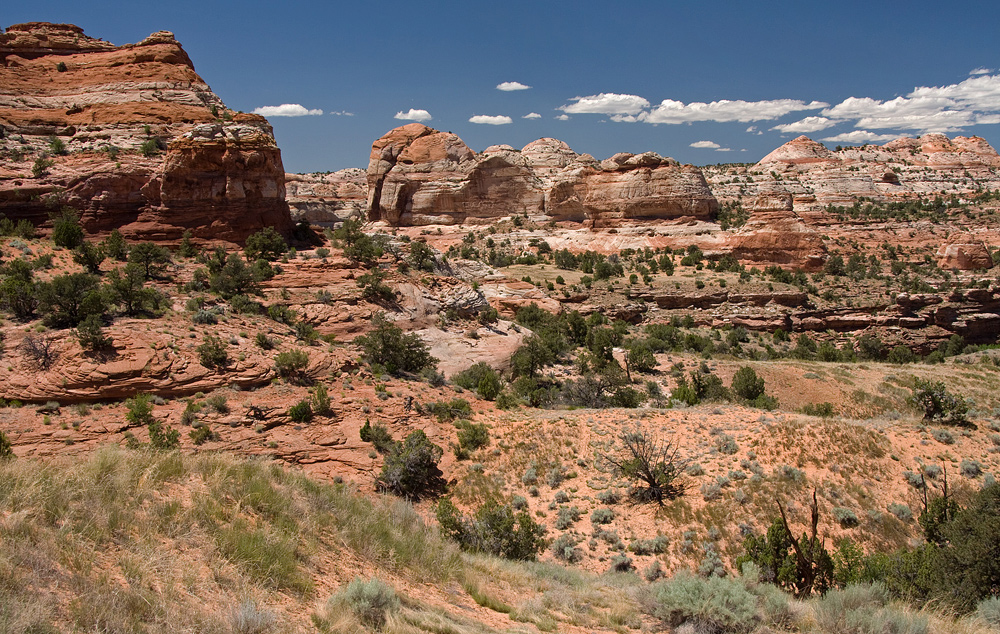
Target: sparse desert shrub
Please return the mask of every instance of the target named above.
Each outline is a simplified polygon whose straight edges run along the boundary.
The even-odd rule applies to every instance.
[[[659,560],[657,559],[651,563],[643,573],[643,576],[645,580],[651,583],[665,576],[662,566]]]
[[[537,470],[535,466],[530,466],[525,472],[522,476],[521,480],[523,484],[528,485],[533,485],[537,483],[538,479]]]
[[[347,586],[329,599],[326,605],[327,616],[343,610],[349,611],[364,625],[375,630],[381,630],[385,625],[389,615],[400,610],[400,600],[393,588],[380,580],[373,577],[366,582],[357,576]]]
[[[546,484],[551,488],[556,488],[562,483],[565,478],[565,473],[563,467],[560,465],[556,465],[549,470],[546,476]]]
[[[599,502],[606,505],[611,505],[619,503],[621,500],[621,494],[618,490],[608,490],[600,491],[596,496]]]
[[[571,499],[569,494],[562,490],[557,491],[554,497],[554,501],[561,504],[568,503]]]
[[[619,476],[627,478],[635,483],[630,493],[633,498],[645,502],[655,501],[661,506],[664,500],[671,500],[681,496],[686,489],[686,485],[680,478],[689,464],[678,456],[678,447],[671,441],[663,441],[650,432],[638,428],[631,431],[624,431],[619,434],[617,447],[611,452],[601,456],[601,460]]]
[[[887,506],[887,510],[893,515],[902,521],[907,522],[911,521],[913,517],[912,511],[908,505],[900,503],[891,503]]]
[[[202,343],[196,349],[199,356],[199,362],[206,368],[220,369],[224,368],[229,364],[229,360],[227,344],[218,337],[210,334],[206,334]]]
[[[326,386],[322,383],[318,383],[314,389],[312,395],[312,408],[315,413],[323,416],[328,415],[331,411],[331,401]]]
[[[390,433],[386,427],[379,423],[372,425],[367,419],[360,431],[360,439],[364,442],[371,442],[378,453],[387,453],[392,449],[395,443]]]
[[[717,482],[705,482],[700,488],[700,493],[705,501],[712,501],[720,498],[722,494],[721,491],[721,485]]]
[[[266,333],[260,332],[255,335],[255,344],[263,350],[270,350],[274,348],[274,342]]]
[[[551,544],[550,548],[555,557],[560,560],[569,563],[576,563],[582,560],[584,554],[580,549],[576,547],[578,540],[573,536],[567,533],[563,533]]]
[[[367,362],[373,365],[380,365],[393,374],[402,372],[417,373],[427,367],[436,366],[437,360],[430,355],[428,348],[415,333],[404,334],[402,330],[387,320],[384,315],[380,314],[373,319],[375,329],[368,334],[355,338],[355,342],[363,348]]]
[[[633,560],[628,555],[621,553],[611,558],[611,565],[608,571],[615,572],[626,573],[634,570]]]
[[[775,469],[775,476],[780,479],[798,483],[804,482],[806,478],[805,474],[802,470],[786,465],[781,465]]]
[[[223,414],[227,414],[230,410],[226,396],[220,393],[214,393],[206,399],[205,404],[218,413]]]
[[[963,459],[960,464],[960,473],[964,476],[970,478],[975,478],[982,474],[982,468],[980,462],[973,460]]]
[[[686,623],[695,627],[694,631],[717,632],[749,632],[756,623],[756,598],[737,580],[715,577],[705,579],[694,576],[684,570],[672,578],[657,583],[653,589],[653,595],[655,600],[654,615],[665,620],[674,628]]]
[[[14,457],[13,446],[8,436],[2,431],[0,431],[0,460],[7,460]]]
[[[459,543],[463,550],[486,553],[514,560],[534,560],[545,544],[543,537],[544,529],[536,523],[526,511],[515,512],[511,505],[505,505],[492,501],[481,506],[472,517],[461,515],[450,499],[444,498],[437,504],[436,515],[443,532]]]
[[[288,408],[287,414],[293,422],[301,423],[310,421],[313,417],[313,413],[311,405],[308,400],[302,400]]]
[[[300,349],[293,349],[279,353],[275,358],[275,370],[278,375],[289,380],[302,380],[305,375],[305,371],[309,363],[309,357],[307,353]]]
[[[381,472],[376,481],[377,488],[410,499],[418,499],[424,495],[436,492],[443,486],[442,472],[437,466],[443,452],[440,447],[431,443],[422,429],[409,434],[404,441],[396,443],[386,456]]]
[[[963,426],[969,425],[967,414],[970,405],[967,400],[951,393],[946,389],[943,382],[935,382],[916,379],[910,402],[922,411],[924,420]]]
[[[698,463],[690,463],[684,470],[687,475],[694,477],[704,475],[704,468]]]
[[[251,599],[245,599],[230,610],[229,615],[230,628],[234,634],[267,634],[273,631],[277,625],[277,618],[273,612],[265,608],[259,607],[257,603]]]
[[[288,246],[283,237],[272,227],[265,227],[247,238],[245,243],[244,252],[245,257],[248,262],[254,262],[259,259],[273,262],[277,260],[288,250]]]
[[[559,508],[554,525],[557,530],[566,530],[581,518],[581,511],[575,506],[564,506]]]
[[[215,439],[216,434],[213,433],[209,425],[205,424],[200,424],[189,432],[189,436],[195,446],[199,446],[211,440]]]
[[[842,507],[834,507],[831,512],[833,516],[843,528],[850,528],[857,527],[859,523],[858,517],[854,511],[850,509]]]
[[[952,435],[948,430],[942,429],[937,429],[932,432],[933,438],[937,441],[943,444],[949,445],[954,444],[955,441]]]
[[[76,336],[82,348],[91,353],[99,353],[113,348],[113,342],[112,338],[104,333],[102,321],[100,317],[96,315],[90,315],[80,323],[76,330]]]
[[[738,445],[733,437],[728,434],[720,434],[716,436],[715,445],[716,449],[721,453],[728,455],[732,455],[738,452]]]
[[[200,309],[191,315],[192,323],[200,325],[214,325],[218,323],[218,317],[216,313],[210,310]]]
[[[977,605],[975,615],[989,625],[996,628],[1000,628],[1000,596],[993,596],[982,600]]]
[[[613,520],[615,515],[613,510],[608,508],[598,508],[593,511],[590,518],[593,525],[610,524]]]
[[[664,553],[669,545],[669,538],[664,535],[658,535],[657,537],[648,539],[638,539],[632,542],[629,546],[629,550],[640,556],[660,554]]]
[[[902,611],[889,605],[889,592],[885,586],[879,583],[851,585],[843,589],[832,589],[815,602],[816,619],[821,631],[849,634],[880,634],[887,632],[902,634],[925,634],[928,630],[928,623],[926,615]]]

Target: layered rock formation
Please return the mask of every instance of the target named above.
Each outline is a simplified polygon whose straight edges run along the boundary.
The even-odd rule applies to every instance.
[[[186,228],[203,239],[239,240],[267,225],[288,233],[291,223],[284,197],[284,171],[270,125],[260,116],[231,113],[195,71],[192,62],[171,33],[161,31],[136,44],[118,46],[86,36],[78,26],[29,22],[0,33],[0,141],[6,160],[0,168],[0,213],[42,224],[54,206],[68,205],[77,209],[88,232],[121,228],[125,234],[168,240],[178,238]]]
[[[943,269],[956,270],[969,270],[988,269],[993,267],[993,261],[989,250],[982,241],[977,239],[970,235],[961,235],[953,238],[946,244],[941,245],[937,253],[938,266]]]
[[[787,192],[770,192],[759,194],[754,203],[750,217],[742,228],[726,238],[724,250],[739,260],[763,264],[774,264],[806,270],[817,270],[822,268],[827,256],[827,250],[821,237],[794,212],[792,195]]]
[[[805,136],[801,136],[779,147],[752,166],[718,166],[705,168],[706,176],[719,200],[729,201],[779,187],[793,194],[795,211],[817,211],[829,205],[851,205],[862,197],[887,202],[910,200],[919,196],[962,194],[1000,187],[1000,156],[982,137],[959,137],[952,139],[940,134],[928,134],[918,138],[901,138],[881,146],[869,145],[831,150]]]
[[[285,174],[286,198],[294,222],[305,220],[313,224],[324,226],[332,226],[336,223],[352,217],[363,218],[367,216],[367,186],[365,169],[349,168],[332,173],[294,174]]]
[[[620,154],[599,164],[592,156],[577,154],[564,143],[554,139],[540,139],[519,150],[504,145],[491,147],[477,155],[456,136],[415,123],[392,130],[373,144],[367,175],[369,220],[384,220],[394,225],[455,224],[470,222],[490,222],[499,217],[522,214],[586,223],[593,228],[632,221],[672,219],[687,216],[708,220],[719,207],[699,169],[650,153],[640,155]]]

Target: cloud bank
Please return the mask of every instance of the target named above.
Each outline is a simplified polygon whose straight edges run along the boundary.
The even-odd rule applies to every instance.
[[[299,104],[284,104],[277,106],[262,106],[253,110],[252,113],[268,117],[288,117],[309,116],[322,115],[324,110],[318,109],[308,109]]]
[[[423,109],[411,109],[406,112],[397,112],[394,118],[398,120],[405,120],[418,121],[418,122],[431,120],[432,117],[428,111]]]

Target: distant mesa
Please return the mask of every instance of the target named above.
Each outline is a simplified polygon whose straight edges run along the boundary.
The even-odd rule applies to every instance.
[[[264,117],[232,112],[195,71],[194,65],[172,33],[162,30],[135,44],[119,46],[87,36],[79,26],[36,22],[10,26],[0,37],[0,142],[13,160],[0,169],[0,213],[44,224],[53,205],[67,205],[77,210],[86,229],[92,233],[118,228],[130,236],[173,241],[189,228],[199,239],[239,241],[268,224],[287,234],[291,229],[281,157],[270,126]]]

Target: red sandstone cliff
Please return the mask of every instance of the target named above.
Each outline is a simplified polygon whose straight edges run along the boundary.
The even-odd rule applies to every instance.
[[[121,228],[126,234],[165,240],[176,239],[187,228],[200,238],[238,241],[266,225],[287,233],[292,226],[284,196],[284,171],[270,125],[260,116],[231,113],[196,72],[188,55],[170,32],[161,31],[136,44],[118,46],[86,36],[79,27],[64,24],[31,23],[12,26],[0,35],[0,149],[0,213],[42,224],[53,206],[68,205],[77,209],[88,232]]]

